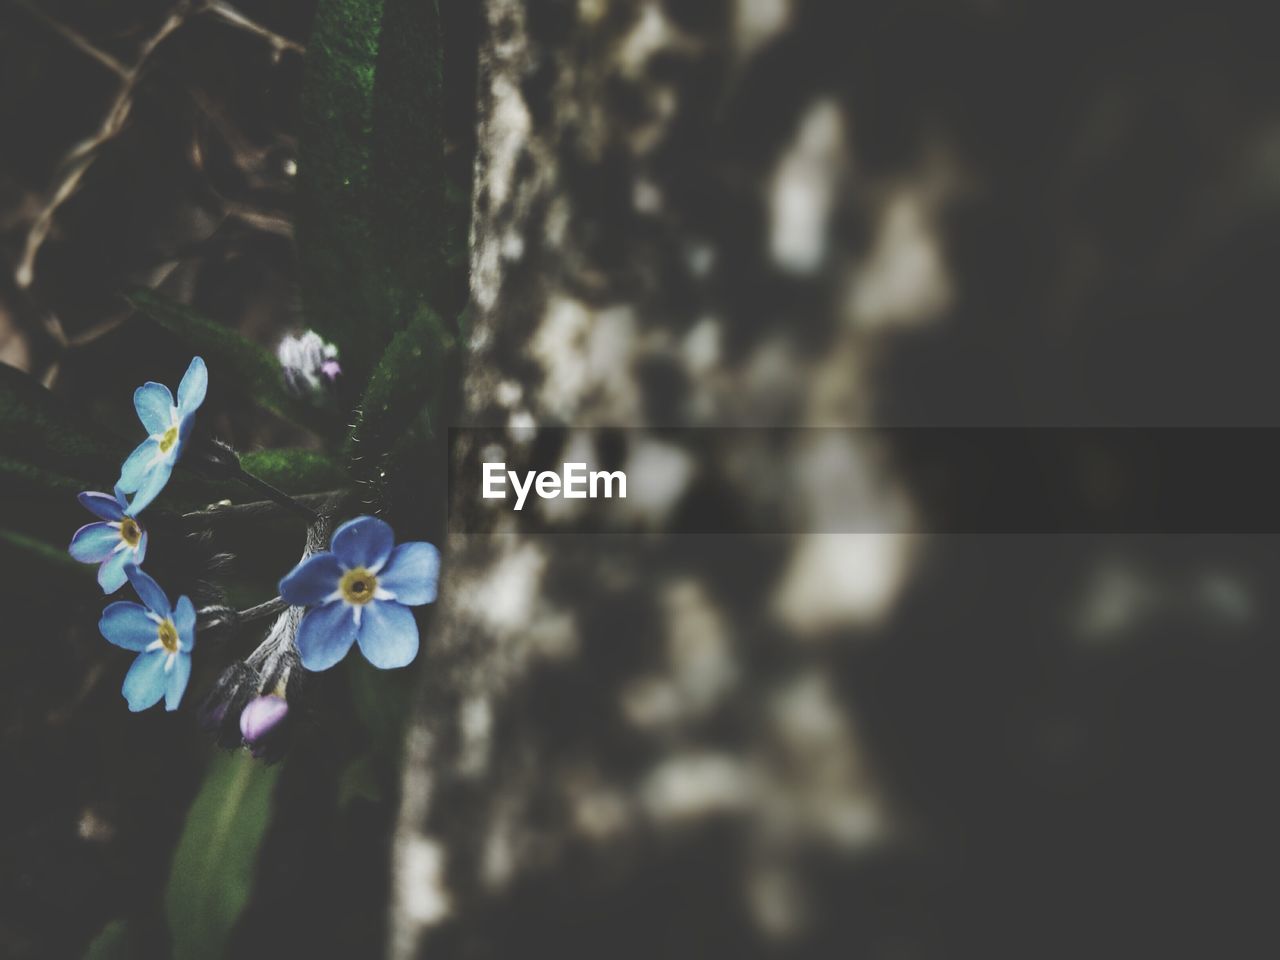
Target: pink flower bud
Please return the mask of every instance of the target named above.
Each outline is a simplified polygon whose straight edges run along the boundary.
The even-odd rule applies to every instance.
[[[288,713],[288,704],[284,698],[276,695],[257,696],[246,705],[240,716],[240,729],[245,743],[251,750],[255,756],[262,756],[266,750],[267,740],[283,723]]]

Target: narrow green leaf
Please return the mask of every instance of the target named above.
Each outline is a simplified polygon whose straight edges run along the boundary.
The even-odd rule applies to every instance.
[[[453,336],[434,312],[424,308],[405,329],[396,334],[371,375],[359,408],[351,439],[352,452],[366,469],[394,445],[424,412],[433,424],[442,422],[441,402],[448,394],[450,364],[456,344]]]
[[[210,368],[211,379],[223,379],[243,392],[261,407],[283,418],[321,432],[328,426],[318,411],[290,393],[285,384],[281,366],[274,356],[236,331],[201,315],[187,306],[150,290],[134,291],[127,299],[137,310],[174,334],[196,354],[202,356]]]
[[[350,479],[342,468],[328,456],[314,451],[295,449],[279,449],[252,452],[241,456],[241,464],[246,471],[290,494],[318,493],[350,486]]]
[[[1,566],[6,570],[7,588],[17,595],[21,593],[15,580],[30,576],[36,580],[35,568],[61,577],[92,582],[96,573],[96,566],[79,563],[68,554],[66,549],[17,531],[0,528],[0,555],[5,561]]]
[[[64,550],[74,530],[94,519],[76,500],[76,494],[87,489],[110,492],[111,482],[101,483],[83,482],[59,473],[0,456],[0,493],[5,509],[5,523],[12,532],[30,536],[41,542],[57,545],[60,550]]]
[[[117,919],[108,923],[89,945],[84,956],[84,960],[131,960],[139,955],[139,948],[125,920]]]
[[[46,497],[66,498],[86,489],[82,482],[57,472],[5,457],[0,455],[0,487],[7,496]]]
[[[254,761],[245,750],[229,753],[218,752],[211,761],[204,783],[190,810],[173,861],[165,902],[176,960],[191,960],[225,956],[228,938],[249,896],[260,845],[270,821],[272,792],[280,770]]]
[[[447,263],[448,229],[461,219],[465,231],[468,216],[459,209],[445,170],[443,134],[443,56],[437,0],[384,0],[374,93],[373,161],[376,235],[397,299],[397,330],[427,304],[439,310],[455,310],[462,305],[447,302],[451,271]]]
[[[26,373],[0,363],[0,448],[9,462],[21,462],[83,482],[93,489],[108,488],[118,474],[119,463],[125,451],[115,442],[99,435],[87,417],[75,411]]]
[[[347,764],[339,778],[338,785],[338,805],[340,810],[346,810],[357,798],[380,804],[384,798],[384,793],[379,776],[378,766],[371,755],[363,754]]]
[[[339,347],[344,373],[360,384],[377,362],[390,338],[427,304],[442,304],[447,291],[456,290],[458,269],[447,257],[448,238],[457,239],[461,209],[451,200],[445,175],[441,118],[441,39],[435,2],[424,0],[320,0],[306,57],[300,137],[298,239],[304,304],[309,324]]]
[[[413,670],[378,670],[362,658],[353,659],[349,674],[353,704],[356,716],[369,737],[374,755],[382,761],[394,765],[400,754],[412,693]]]

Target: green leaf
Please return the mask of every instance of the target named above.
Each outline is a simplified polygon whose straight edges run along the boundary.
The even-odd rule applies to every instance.
[[[299,449],[277,449],[246,453],[241,458],[242,467],[248,472],[290,494],[316,493],[350,486],[351,482],[345,471],[332,458],[318,452]],[[248,489],[237,483],[238,490],[243,491]],[[244,500],[243,492],[238,499]]]
[[[431,424],[443,423],[442,401],[448,394],[449,363],[455,348],[455,339],[433,311],[424,308],[391,342],[371,376],[359,408],[351,440],[352,466],[355,474],[368,473],[424,413]]]
[[[139,955],[139,948],[125,920],[117,919],[108,923],[89,945],[84,956],[84,960],[131,960]]]
[[[446,293],[457,288],[458,265],[450,263],[448,243],[458,235],[457,221],[466,214],[452,197],[445,174],[441,114],[441,43],[437,9],[431,0],[319,0],[304,70],[300,141],[297,234],[304,304],[309,325],[338,345],[345,374],[361,384],[377,361],[391,337],[427,304],[445,306]]]
[[[120,463],[127,452],[117,443],[99,436],[86,416],[75,411],[26,373],[0,363],[0,447],[9,463],[27,463],[33,468],[59,474],[85,484],[92,489],[109,489],[118,475]]]
[[[210,763],[203,785],[191,807],[175,854],[166,895],[166,903],[175,960],[225,956],[228,938],[249,896],[259,848],[270,821],[272,792],[280,770],[257,762],[244,750],[230,753],[218,752]]]
[[[282,368],[274,356],[236,331],[201,315],[187,306],[150,290],[142,289],[129,294],[128,301],[140,312],[171,332],[196,354],[203,357],[210,369],[210,378],[216,382],[225,378],[226,382],[243,392],[261,407],[283,418],[322,432],[329,427],[318,411],[290,393],[285,385]]]
[[[379,775],[378,766],[371,755],[363,754],[347,764],[339,778],[338,787],[338,805],[340,810],[346,810],[355,800],[362,799],[376,804],[383,801],[384,793]]]
[[[393,766],[400,755],[405,725],[411,702],[414,672],[410,670],[378,670],[362,658],[352,658],[349,676],[355,714],[368,735],[375,756]]]
[[[43,589],[48,590],[47,576],[52,575],[71,580],[92,583],[96,574],[96,566],[79,563],[70,556],[66,549],[17,531],[0,528],[0,565],[6,572],[6,590],[17,596],[23,594],[18,585],[28,580],[42,584]]]
[[[45,469],[23,462],[0,456],[0,488],[10,500],[20,498],[25,501],[56,501],[64,505],[72,504],[76,494],[87,488],[83,482],[54,471]]]
[[[7,508],[5,522],[13,532],[31,536],[42,542],[57,543],[63,560],[67,559],[65,549],[73,531],[93,519],[76,500],[76,494],[89,488],[96,488],[105,492],[111,489],[111,483],[83,482],[59,473],[0,456],[0,486]]]

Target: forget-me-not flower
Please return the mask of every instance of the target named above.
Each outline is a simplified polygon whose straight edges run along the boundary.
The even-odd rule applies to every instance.
[[[128,457],[122,467],[118,487],[126,493],[136,493],[132,502],[133,512],[139,512],[152,502],[166,484],[194,425],[195,412],[204,400],[208,381],[207,369],[202,358],[196,356],[191,362],[179,385],[177,403],[167,387],[150,381],[134,391],[134,404],[138,415],[149,436]]]
[[[126,583],[125,566],[142,564],[145,556],[148,538],[146,530],[132,515],[134,511],[118,487],[114,496],[98,492],[83,492],[78,495],[79,502],[102,521],[81,526],[74,534],[68,549],[73,558],[83,563],[99,563],[98,581],[105,594],[114,593]]]
[[[153,579],[135,566],[127,566],[124,571],[142,602],[118,601],[106,606],[99,624],[100,633],[112,644],[139,653],[124,681],[122,690],[130,710],[135,712],[147,709],[164,697],[166,710],[173,711],[178,707],[189,680],[191,669],[191,652],[194,646],[196,614],[191,599],[182,595],[175,606],[171,606],[165,593]]]
[[[440,560],[438,548],[427,542],[407,542],[395,547],[393,530],[386,522],[370,516],[360,516],[341,525],[332,536],[329,552],[318,553],[304,559],[280,583],[280,596],[291,605],[311,607],[300,622],[295,642],[304,668],[320,672],[342,660],[356,641],[365,657],[376,667],[387,669],[405,666],[415,658],[419,644],[418,628],[409,607],[432,602],[436,597]]]

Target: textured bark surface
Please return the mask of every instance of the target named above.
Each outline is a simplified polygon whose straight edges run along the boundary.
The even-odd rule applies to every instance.
[[[717,465],[696,447],[626,436],[619,457],[627,466],[647,539],[454,535],[410,727],[393,869],[390,945],[394,956],[609,956],[754,956],[784,948],[851,949],[868,956],[943,956],[994,944],[1037,956],[1084,946],[1116,897],[1137,931],[1157,912],[1148,864],[1164,826],[1133,820],[1177,778],[1164,744],[1197,722],[1169,707],[1197,687],[1196,631],[1229,629],[1230,614],[1207,595],[1183,612],[1096,626],[1089,586],[1107,562],[1182,584],[1264,560],[1217,547],[1100,550],[1078,542],[933,544],[892,536],[798,536],[734,540],[664,536],[679,511],[751,509],[783,490],[804,492],[791,509],[811,528],[850,506],[807,480],[848,451],[802,441]],[[1223,324],[1246,323],[1259,276],[1232,285],[1232,254],[1254,257],[1242,209],[1260,210],[1273,248],[1277,213],[1263,175],[1235,179],[1235,148],[1264,131],[1267,109],[1243,107],[1220,140],[1195,125],[1192,90],[1242,91],[1260,51],[1241,34],[1214,32],[1196,41],[1235,64],[1210,84],[1211,67],[1183,57],[1194,25],[1177,20],[1156,33],[1142,14],[1111,15],[1100,35],[1087,18],[998,4],[552,3],[488,0],[482,38],[472,257],[473,321],[462,422],[508,428],[511,448],[530,424],[689,426],[1257,421],[1257,360],[1221,344],[1206,358],[1193,331],[1206,305],[1229,290]],[[1154,668],[1162,676],[1155,724],[1126,709],[1124,676]],[[887,468],[850,461],[870,505],[911,501]],[[1246,376],[1189,400],[1177,386],[1190,371],[1231,359]],[[1240,200],[1211,231],[1193,211],[1224,185]],[[1132,362],[1158,334],[1166,351],[1158,368],[1134,379]],[[454,474],[454,510],[479,509],[475,483]],[[1132,751],[1154,756],[1145,778],[1125,772]],[[1140,184],[1131,171],[1160,167],[1166,175]],[[1095,635],[1130,639],[1099,654]],[[1190,855],[1204,866],[1217,855],[1195,843]],[[1088,864],[1104,855],[1114,869],[1098,877]],[[572,531],[573,516],[545,522]]]
[[[393,886],[392,953],[508,955],[530,942],[573,955],[746,955],[779,942],[841,940],[850,918],[820,901],[831,894],[822,876],[887,841],[885,814],[841,680],[842,636],[876,618],[902,578],[908,546],[896,537],[728,539],[662,535],[674,512],[752,503],[787,483],[775,451],[749,451],[749,463],[714,465],[690,442],[623,437],[634,512],[652,537],[453,536],[447,584],[422,667],[423,683],[410,733]],[[858,348],[880,322],[927,319],[948,296],[932,223],[951,186],[945,157],[921,158],[897,188],[850,195],[849,106],[818,80],[836,61],[801,75],[775,42],[790,28],[788,4],[743,4],[738,12],[649,3],[563,5],[490,2],[481,56],[480,129],[472,247],[474,322],[463,422],[506,427],[515,446],[525,424],[700,426],[863,423],[865,407]],[[902,287],[850,295],[858,265],[873,256],[910,257]],[[854,201],[880,238],[870,254],[837,227]],[[472,484],[455,475],[455,509],[474,508]],[[799,510],[827,510],[819,489]],[[571,515],[551,528],[573,530]]]

